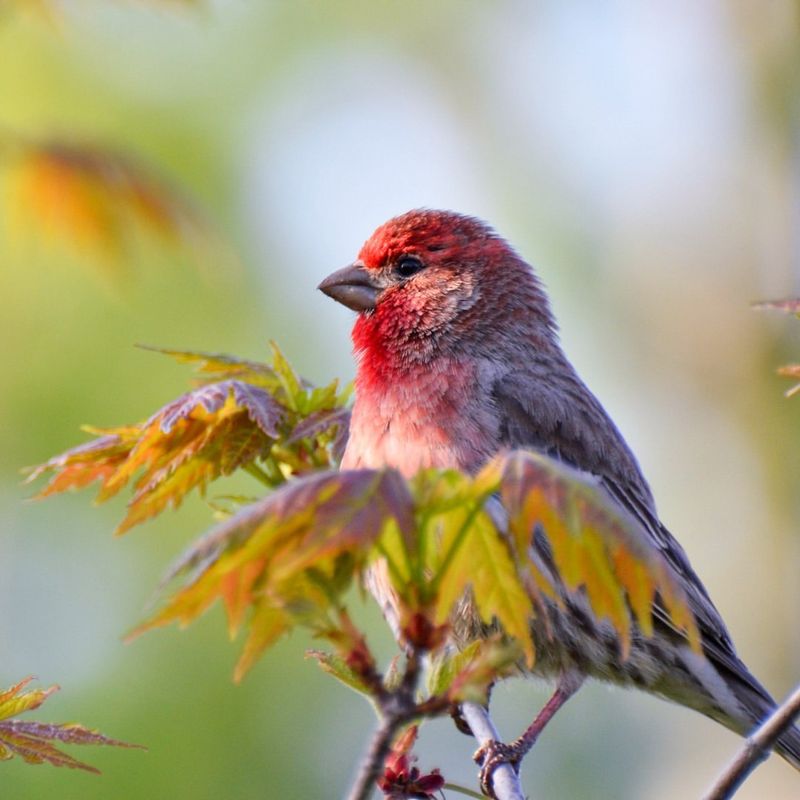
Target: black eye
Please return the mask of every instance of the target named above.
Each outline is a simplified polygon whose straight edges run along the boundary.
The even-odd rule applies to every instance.
[[[397,275],[402,278],[408,278],[415,274],[424,268],[424,264],[417,256],[411,255],[403,255],[396,262],[394,270]]]

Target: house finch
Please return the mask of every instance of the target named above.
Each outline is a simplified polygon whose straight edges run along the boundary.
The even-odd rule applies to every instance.
[[[503,761],[519,761],[552,716],[587,677],[643,689],[699,711],[743,736],[774,710],[775,702],[737,655],[726,626],[681,548],[659,519],[651,492],[629,447],[599,402],[583,383],[560,348],[547,296],[532,268],[486,224],[474,218],[446,211],[414,210],[386,222],[366,241],[355,263],[327,277],[318,288],[358,314],[352,334],[358,364],[355,403],[342,468],[393,466],[407,477],[426,467],[454,468],[473,473],[504,447],[537,450],[596,477],[610,499],[638,522],[643,536],[662,553],[683,587],[701,634],[703,657],[692,650],[657,598],[653,608],[655,634],[649,638],[634,632],[631,651],[625,660],[612,627],[595,619],[574,592],[548,608],[548,621],[532,620],[537,656],[534,673],[557,681],[556,692],[527,731],[511,745],[497,744],[484,753],[483,782],[490,789],[492,768]],[[800,770],[800,729],[791,729],[776,743],[776,751]],[[552,560],[545,537],[533,537],[533,553],[546,564]],[[371,587],[385,607],[392,605],[389,592],[377,574]]]

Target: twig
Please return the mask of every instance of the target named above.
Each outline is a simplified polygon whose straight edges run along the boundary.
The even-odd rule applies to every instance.
[[[398,687],[390,692],[384,685],[383,677],[372,668],[368,669],[373,698],[380,709],[381,723],[374,733],[363,758],[355,781],[346,800],[367,800],[374,790],[376,781],[382,770],[393,741],[401,728],[417,716],[441,712],[439,705],[428,710],[425,704],[416,704],[415,695],[420,676],[421,656],[419,648],[412,646],[407,649],[405,668]]]
[[[367,800],[375,788],[375,784],[391,747],[392,741],[405,720],[398,716],[388,716],[383,719],[372,738],[362,761],[360,769],[347,800]]]
[[[488,710],[479,704],[466,702],[461,705],[461,713],[481,747],[491,740],[500,741],[500,736],[489,715]],[[525,796],[522,790],[517,773],[510,764],[501,764],[493,774],[492,784],[497,800],[525,800]]]
[[[702,800],[729,800],[757,765],[768,757],[772,748],[780,737],[791,725],[800,712],[800,685],[793,692],[746,740],[744,745],[736,756],[729,764]]]

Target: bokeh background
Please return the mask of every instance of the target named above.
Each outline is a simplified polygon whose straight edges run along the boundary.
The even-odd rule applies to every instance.
[[[0,231],[0,685],[32,673],[63,688],[37,716],[49,720],[79,720],[110,735],[148,745],[149,751],[76,751],[104,770],[100,777],[13,762],[0,765],[3,798],[157,798],[233,800],[340,797],[373,721],[369,707],[302,659],[309,642],[297,635],[266,656],[239,687],[230,682],[238,644],[229,644],[218,610],[187,631],[163,629],[125,646],[120,637],[139,619],[165,565],[211,518],[200,501],[116,540],[110,535],[125,501],[94,509],[89,492],[30,504],[18,470],[81,441],[80,424],[112,425],[141,419],[186,387],[187,369],[132,346],[137,342],[263,357],[271,337],[313,381],[352,376],[348,313],[314,290],[321,277],[349,262],[375,225],[416,205],[451,208],[488,218],[536,266],[551,292],[566,349],[638,453],[665,520],[682,541],[724,615],[745,660],[779,698],[800,680],[799,399],[786,400],[775,368],[800,354],[800,326],[791,318],[751,311],[751,301],[800,293],[800,11],[791,0],[560,2],[280,2],[64,2],[49,17],[21,0],[0,4],[0,167],[5,195]],[[524,766],[524,782],[531,798],[653,799],[698,798],[738,746],[737,738],[700,716],[656,700],[595,685],[584,690],[556,719]],[[191,201],[212,230],[187,245],[133,223],[121,247],[94,247],[91,228],[71,236],[44,224],[55,200],[19,192],[20,141],[121,152]],[[441,766],[450,779],[472,783],[471,742],[441,721],[423,735],[422,767]],[[546,687],[516,681],[495,691],[497,721],[507,738],[517,734],[546,697]],[[800,778],[774,757],[741,790],[743,798],[797,798]],[[364,608],[374,638],[388,655],[391,646],[374,612]]]

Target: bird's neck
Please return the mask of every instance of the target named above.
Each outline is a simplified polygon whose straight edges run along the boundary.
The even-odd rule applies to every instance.
[[[393,368],[391,359],[380,363],[366,358],[361,362],[356,379],[356,397],[349,438],[342,464],[345,468],[392,466],[409,476],[426,467],[453,467],[474,472],[490,454],[494,436],[492,419],[484,419],[479,410],[479,392],[476,386],[476,364],[440,356],[432,362],[424,364],[404,364],[400,374]]]
[[[438,333],[426,326],[413,324],[411,320],[387,313],[382,308],[371,314],[362,315],[357,319],[352,332],[354,349],[359,362],[358,380],[361,385],[368,386],[386,381],[407,380],[409,375],[430,368],[432,362],[442,356]]]

